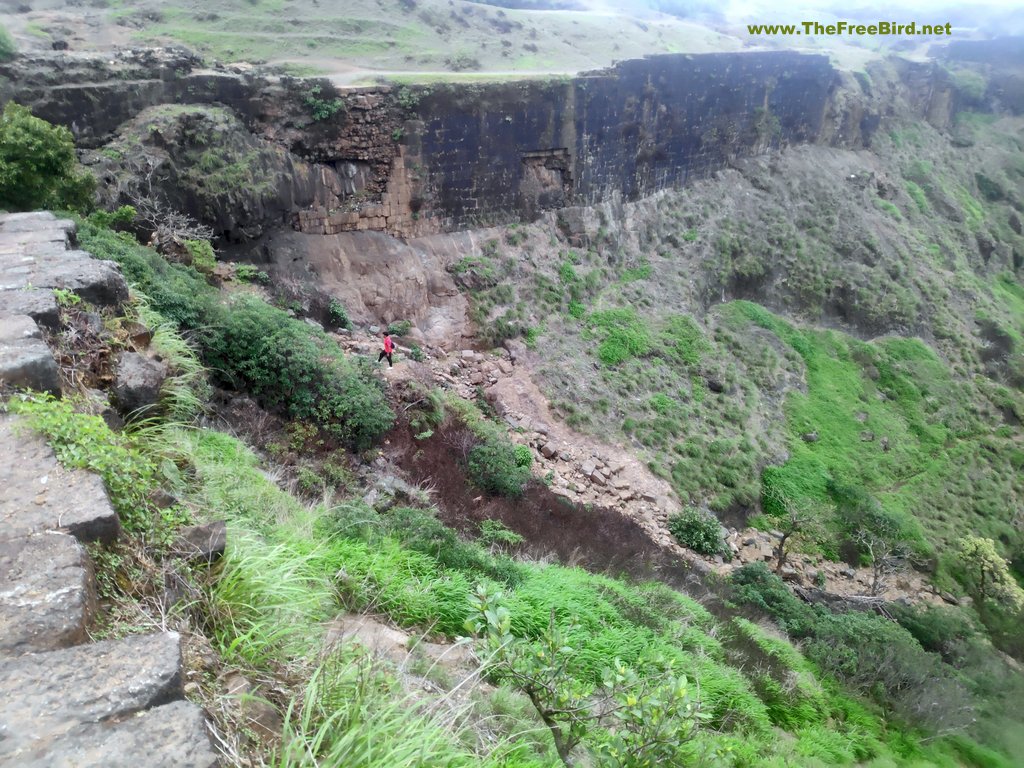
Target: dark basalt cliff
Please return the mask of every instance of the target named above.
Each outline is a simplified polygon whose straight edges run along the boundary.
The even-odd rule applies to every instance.
[[[86,158],[109,183],[147,166],[151,182],[176,204],[213,225],[221,241],[247,242],[280,224],[323,235],[352,230],[377,230],[406,237],[537,217],[543,210],[601,202],[619,194],[628,200],[709,175],[742,157],[801,142],[862,148],[887,118],[914,116],[946,128],[958,106],[958,93],[941,68],[895,60],[874,67],[869,77],[854,78],[833,69],[826,57],[785,52],[654,56],[566,79],[474,85],[385,86],[337,91],[325,80],[282,77],[246,67],[206,68],[187,50],[124,50],[108,56],[60,53],[25,56],[0,67],[0,98],[29,105],[38,116],[70,127],[81,146],[99,150]],[[228,111],[200,136],[186,128],[212,104]],[[194,173],[190,188],[182,190],[183,170],[202,157],[214,171],[211,183]],[[246,203],[246,188],[260,199]],[[230,157],[216,158],[220,144]]]

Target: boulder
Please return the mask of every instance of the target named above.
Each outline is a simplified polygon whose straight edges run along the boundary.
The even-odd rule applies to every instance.
[[[28,652],[48,651],[84,642],[87,638],[87,627],[95,608],[95,594],[90,561],[83,547],[71,536],[60,532],[46,531],[26,537],[0,541],[0,654],[17,655]]]
[[[225,550],[227,537],[226,524],[223,520],[184,528],[180,532],[174,548],[175,552],[182,557],[191,561],[201,561],[212,563],[221,557]]]
[[[58,367],[34,320],[26,314],[0,318],[0,388],[26,388],[49,393],[59,397],[61,393]]]
[[[41,654],[29,654],[15,658],[0,659],[0,730],[5,737],[0,743],[0,765],[25,749],[38,750],[55,741],[65,739],[78,725],[108,722],[180,699],[182,691],[180,638],[177,633],[160,633],[87,644]]]
[[[174,701],[120,721],[89,722],[77,725],[61,737],[53,740],[44,738],[19,752],[17,764],[23,768],[127,768],[142,765],[152,768],[214,768],[222,764],[210,741],[206,720],[202,710],[194,704],[184,701]]]
[[[167,364],[133,352],[126,352],[121,354],[118,362],[115,380],[112,389],[114,405],[125,418],[132,418],[144,415],[156,406],[160,397],[160,390],[168,375]]]

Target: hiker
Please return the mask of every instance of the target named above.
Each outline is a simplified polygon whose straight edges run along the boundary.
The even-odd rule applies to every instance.
[[[383,349],[379,354],[377,362],[379,362],[386,357],[391,368],[392,366],[392,355],[394,348],[394,344],[388,332],[384,330],[383,335]]]

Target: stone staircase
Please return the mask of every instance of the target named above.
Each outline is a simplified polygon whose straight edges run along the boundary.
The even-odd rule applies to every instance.
[[[120,532],[119,523],[99,476],[62,467],[45,441],[14,416],[0,414],[0,766],[63,768],[112,767],[205,768],[219,764],[202,709],[184,699],[180,636],[169,632],[132,636],[119,640],[90,642],[89,631],[96,609],[96,586],[92,562],[83,544],[115,542]],[[60,395],[59,371],[43,334],[59,327],[55,289],[70,289],[97,306],[117,305],[127,297],[127,287],[116,266],[73,249],[75,225],[46,213],[0,215],[0,386],[31,388]]]

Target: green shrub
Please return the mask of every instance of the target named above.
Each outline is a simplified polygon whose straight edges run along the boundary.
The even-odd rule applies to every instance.
[[[141,247],[126,233],[115,233],[86,219],[79,224],[81,244],[97,257],[117,261],[134,289],[145,294],[154,309],[187,330],[192,328],[202,350],[204,361],[223,382],[250,390],[265,406],[283,408],[291,417],[312,422],[343,444],[359,449],[370,445],[393,424],[394,415],[387,403],[382,384],[374,379],[367,360],[346,358],[324,333],[253,296],[243,294],[226,304],[221,302],[218,292],[193,268],[169,264],[151,249]]]
[[[238,264],[235,269],[235,278],[241,282],[256,283],[264,285],[268,285],[270,281],[270,277],[268,273],[251,264]]]
[[[724,550],[724,542],[722,537],[720,523],[712,516],[693,508],[686,508],[680,513],[668,518],[668,529],[681,544],[702,554],[710,555],[722,554]]]
[[[304,103],[315,121],[324,121],[330,119],[339,113],[345,114],[345,102],[339,98],[327,99],[322,97],[322,85],[312,85],[304,99]]]
[[[191,258],[192,267],[205,274],[212,274],[216,267],[216,258],[214,250],[210,242],[206,240],[185,240],[184,244]]]
[[[44,120],[32,116],[30,110],[11,101],[7,103],[0,118],[0,207],[12,210],[31,210],[43,208],[53,208],[69,210],[85,210],[92,207],[95,181],[91,173],[79,168],[77,161],[72,134],[67,128],[52,125]]]
[[[368,447],[392,425],[394,416],[387,404],[382,385],[370,376],[366,359],[347,360],[323,333],[254,297],[239,296],[227,306],[218,306],[219,320],[202,333],[209,366],[227,375],[232,384],[243,385],[267,405],[283,407],[292,418],[311,420],[343,443],[357,449]]]
[[[402,337],[406,336],[409,333],[413,326],[412,322],[408,320],[400,320],[392,322],[388,325],[387,330],[388,334],[393,336]]]
[[[631,358],[646,355],[651,349],[651,336],[647,327],[631,308],[618,308],[591,313],[589,323],[601,338],[598,350],[598,357],[605,366],[615,366]]]
[[[524,447],[514,445],[506,439],[492,436],[469,451],[468,466],[470,478],[482,489],[492,494],[515,497],[522,494],[525,486],[531,476],[529,464],[522,465],[523,455],[516,449]]]
[[[338,299],[332,298],[329,303],[328,310],[329,320],[334,326],[342,328],[350,328],[351,324],[346,307]]]
[[[16,56],[18,51],[16,42],[5,27],[0,26],[0,62],[8,61],[12,59]]]

